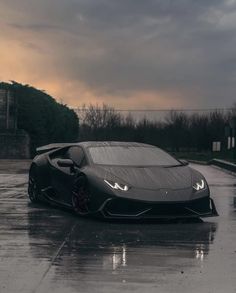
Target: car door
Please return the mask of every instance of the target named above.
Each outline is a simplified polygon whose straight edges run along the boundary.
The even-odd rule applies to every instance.
[[[72,146],[67,148],[64,152],[60,153],[51,160],[51,179],[52,185],[55,191],[56,196],[56,200],[69,205],[71,204],[71,190],[73,186],[75,176],[80,166],[79,165],[84,159],[84,153],[82,148],[78,146]],[[69,159],[73,161],[74,165],[73,167],[62,167],[57,163],[62,159]]]

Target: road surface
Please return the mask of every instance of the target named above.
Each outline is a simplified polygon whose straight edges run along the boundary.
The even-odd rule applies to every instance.
[[[26,293],[30,292],[40,293],[109,292],[149,292],[176,292],[202,292],[227,293],[236,292],[236,177],[214,167],[197,165],[191,165],[203,173],[209,182],[212,195],[220,216],[216,218],[210,218],[198,223],[137,223],[133,224],[109,223],[79,218],[68,212],[44,205],[31,205],[27,198],[27,164],[16,163],[17,170],[11,162],[1,161],[0,168],[0,293]]]

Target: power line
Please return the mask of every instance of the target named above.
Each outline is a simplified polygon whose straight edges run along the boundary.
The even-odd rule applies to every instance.
[[[233,109],[231,108],[196,108],[176,109],[170,108],[172,109],[120,109],[110,108],[113,110],[119,112],[168,112],[172,111],[183,112],[202,112],[221,111],[229,111]],[[84,111],[89,110],[89,108],[73,108],[74,111]],[[97,111],[103,111],[107,109],[100,108],[96,108]]]

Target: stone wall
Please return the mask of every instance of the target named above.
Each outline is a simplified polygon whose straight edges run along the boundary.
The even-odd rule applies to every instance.
[[[0,132],[0,159],[25,159],[30,158],[30,151],[29,153],[30,145],[30,140],[28,135],[25,131],[21,130],[18,130],[13,133],[11,132],[6,131],[4,132]]]

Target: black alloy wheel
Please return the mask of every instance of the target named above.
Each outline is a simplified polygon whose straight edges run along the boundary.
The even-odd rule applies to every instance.
[[[28,186],[28,192],[29,198],[32,203],[36,203],[39,202],[39,198],[41,191],[37,182],[37,179],[35,174],[33,173],[35,172],[30,172]]]
[[[90,195],[88,184],[85,176],[79,176],[75,181],[72,191],[72,206],[74,211],[78,214],[84,216],[88,214],[89,213],[89,209]]]

